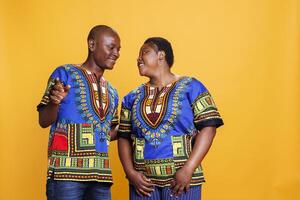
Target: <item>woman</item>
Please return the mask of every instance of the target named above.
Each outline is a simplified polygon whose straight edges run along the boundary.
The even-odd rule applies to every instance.
[[[200,199],[201,195],[201,185],[204,181],[202,170],[200,164],[210,147],[216,132],[216,128],[224,124],[211,96],[203,84],[194,78],[177,76],[171,72],[174,58],[171,45],[166,39],[158,37],[154,37],[146,40],[140,50],[137,62],[140,75],[145,76],[149,78],[149,82],[142,85],[125,96],[122,103],[121,118],[118,136],[119,136],[118,145],[120,159],[127,177],[130,183],[130,199],[171,199],[173,198],[185,200],[190,199]]]

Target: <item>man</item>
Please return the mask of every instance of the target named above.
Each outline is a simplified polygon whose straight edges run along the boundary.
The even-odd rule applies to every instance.
[[[48,152],[48,165],[47,196],[48,200],[84,200],[82,199],[94,200],[98,199],[105,200],[111,198],[110,192],[110,188],[112,181],[111,171],[108,156],[108,149],[109,141],[115,139],[116,135],[116,127],[118,123],[117,109],[118,105],[118,95],[116,90],[103,77],[104,71],[113,69],[114,64],[119,57],[120,43],[120,39],[117,33],[110,27],[103,25],[99,25],[92,28],[88,36],[88,56],[85,62],[80,65],[69,64],[58,67],[52,74],[49,79],[47,88],[41,102],[37,108],[39,112],[39,123],[41,127],[45,128],[51,125],[50,132]]]

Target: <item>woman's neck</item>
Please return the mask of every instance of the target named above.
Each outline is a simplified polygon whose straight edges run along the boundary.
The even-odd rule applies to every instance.
[[[157,73],[157,75],[150,77],[148,84],[152,86],[157,87],[160,89],[167,85],[176,81],[181,77],[172,73],[168,70],[169,71]]]

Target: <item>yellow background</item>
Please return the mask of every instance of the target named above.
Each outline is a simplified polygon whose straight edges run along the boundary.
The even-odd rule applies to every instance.
[[[0,81],[1,87],[0,120],[0,179],[0,200],[15,200],[19,199],[34,200],[45,199],[45,189],[47,157],[46,151],[49,129],[39,128],[36,107],[44,91],[48,77],[55,67],[67,63],[82,63],[87,56],[86,37],[91,27],[97,24],[106,24],[112,26],[119,32],[122,42],[121,56],[113,71],[104,74],[118,90],[121,97],[147,79],[139,77],[136,62],[139,48],[146,38],[152,36],[162,36],[168,38],[173,45],[175,54],[175,64],[172,70],[177,74],[193,76],[201,80],[211,91],[226,124],[220,128],[211,150],[203,163],[207,182],[203,188],[203,200],[291,200],[300,199],[300,187],[299,102],[300,98],[299,89],[300,79],[299,54],[300,2],[296,0],[197,0],[190,1],[162,0],[143,1],[139,0],[116,1],[112,0],[103,1],[63,0],[43,1],[39,0],[0,0]],[[112,188],[113,200],[127,199],[128,195],[127,181],[124,176],[117,154],[116,142],[111,145],[112,166],[115,183]]]

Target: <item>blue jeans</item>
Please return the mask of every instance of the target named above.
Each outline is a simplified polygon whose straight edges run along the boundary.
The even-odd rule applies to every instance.
[[[74,181],[57,181],[52,179],[48,179],[50,180],[47,180],[46,192],[47,198],[49,200],[110,200],[111,198],[111,194],[110,190],[111,184],[107,183],[92,182]]]
[[[199,186],[191,186],[188,192],[184,192],[177,197],[172,194],[172,189],[171,191],[170,187],[154,187],[154,191],[152,192],[151,193],[151,197],[140,197],[136,192],[134,186],[130,185],[130,200],[201,200],[201,185]]]

